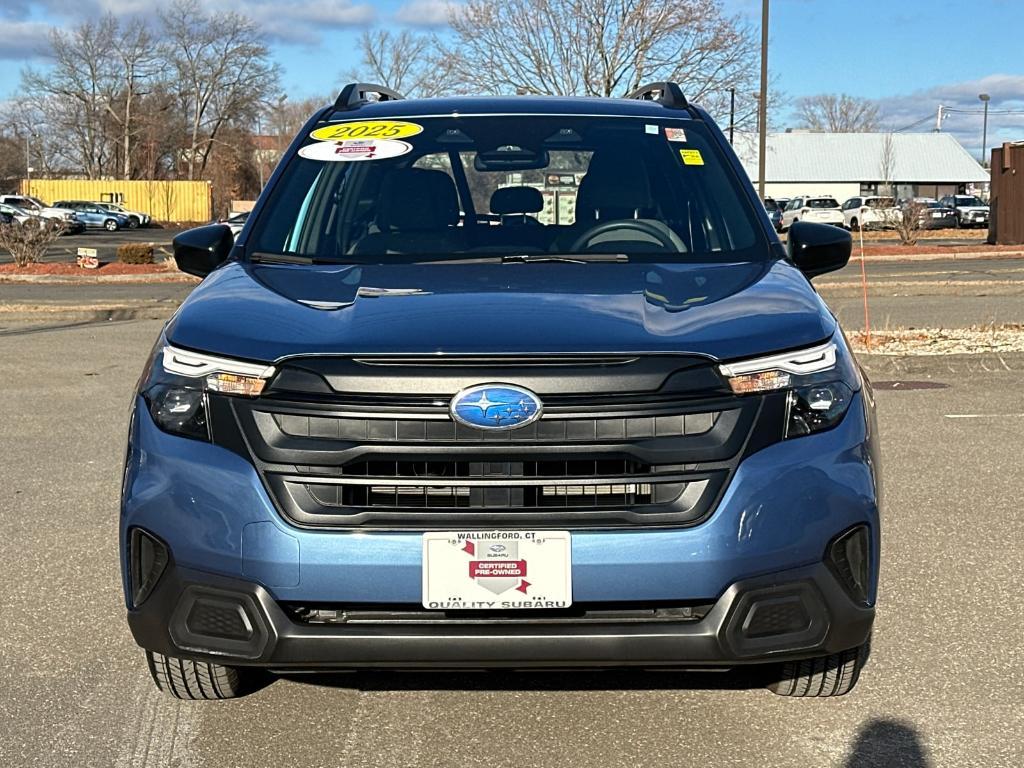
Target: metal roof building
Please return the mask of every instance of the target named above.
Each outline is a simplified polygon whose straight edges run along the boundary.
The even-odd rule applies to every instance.
[[[979,190],[989,179],[989,175],[952,135],[945,133],[831,133],[794,131],[785,133],[770,133],[767,138],[765,194],[770,197],[831,194],[841,201],[852,196],[875,193],[887,182],[894,183],[898,197],[925,196],[932,197]],[[736,135],[735,148],[752,181],[757,182],[757,137],[753,134]]]

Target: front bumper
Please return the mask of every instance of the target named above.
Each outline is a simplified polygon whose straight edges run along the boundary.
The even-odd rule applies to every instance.
[[[825,565],[819,564],[733,583],[702,619],[685,621],[553,623],[540,620],[483,623],[425,623],[307,624],[294,621],[261,585],[171,566],[155,590],[139,609],[128,612],[128,621],[137,643],[146,649],[174,656],[283,671],[311,671],[354,668],[606,667],[611,666],[729,666],[825,655],[857,646],[868,640],[875,609],[854,604]],[[220,611],[227,619],[220,621],[208,612]],[[234,624],[231,638],[224,630]]]
[[[656,603],[699,603],[712,606],[700,621],[541,623],[505,621],[468,625],[448,622],[314,625],[294,620],[282,605],[418,605],[421,598],[422,539],[417,531],[303,529],[286,523],[273,505],[251,463],[226,448],[161,433],[143,406],[136,409],[132,423],[121,518],[122,563],[126,594],[132,594],[127,552],[131,530],[137,526],[165,542],[174,560],[138,609],[127,603],[129,624],[138,643],[147,649],[173,655],[282,669],[382,667],[677,665],[725,665],[821,655],[860,645],[869,633],[874,609],[855,605],[822,562],[828,542],[852,526],[867,526],[871,569],[867,591],[867,605],[875,604],[879,547],[877,470],[873,422],[862,392],[856,395],[842,423],[827,432],[772,444],[742,461],[713,513],[701,523],[690,527],[643,527],[572,530],[573,599],[576,604],[617,603],[640,607]],[[187,629],[190,605],[203,598],[242,607],[252,634],[215,645]],[[758,638],[741,637],[752,597],[760,590],[764,599],[795,601],[808,618],[806,631]]]

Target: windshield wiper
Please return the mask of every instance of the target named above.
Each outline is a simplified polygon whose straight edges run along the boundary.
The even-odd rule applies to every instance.
[[[249,261],[254,262],[277,264],[309,264],[326,263],[313,257],[302,255],[285,254],[262,252],[253,252],[248,255]]]
[[[607,262],[624,263],[629,261],[628,255],[620,253],[580,253],[578,254],[507,254],[502,256],[502,263],[535,263],[554,262],[583,264],[597,262]]]

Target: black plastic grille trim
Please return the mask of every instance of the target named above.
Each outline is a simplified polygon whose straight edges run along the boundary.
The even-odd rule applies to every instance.
[[[613,418],[585,418],[573,419],[545,418],[516,430],[502,431],[480,430],[452,421],[444,411],[429,418],[407,419],[324,416],[257,412],[257,418],[271,417],[282,433],[292,437],[359,442],[441,443],[448,442],[586,442],[700,435],[710,431],[719,417],[720,412],[710,412]]]

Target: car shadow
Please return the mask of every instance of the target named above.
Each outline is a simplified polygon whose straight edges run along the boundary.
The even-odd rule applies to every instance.
[[[770,680],[772,670],[759,667],[719,670],[639,670],[621,669],[599,670],[509,670],[501,669],[485,670],[391,671],[361,670],[349,672],[305,674],[278,674],[279,679],[327,687],[354,689],[362,691],[575,691],[680,690],[742,690],[763,688]]]
[[[903,721],[888,719],[873,719],[862,726],[854,742],[849,756],[844,764],[844,768],[931,768],[932,764],[928,758],[927,753],[916,728],[911,724]]]

